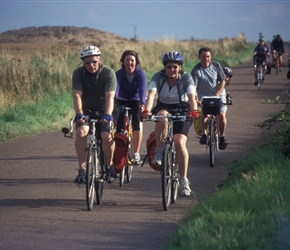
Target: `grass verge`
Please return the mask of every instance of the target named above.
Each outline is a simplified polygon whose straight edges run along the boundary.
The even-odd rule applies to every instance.
[[[260,148],[250,150],[249,153],[243,160],[236,162],[228,178],[214,195],[205,199],[201,204],[196,207],[189,210],[186,217],[183,222],[182,226],[174,233],[163,248],[167,250],[174,249],[290,249],[290,181],[290,162],[289,158],[281,153],[279,145],[270,142]]]

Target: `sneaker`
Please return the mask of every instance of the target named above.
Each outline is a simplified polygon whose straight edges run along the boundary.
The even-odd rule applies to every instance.
[[[255,80],[254,85],[255,86],[259,85],[258,84],[258,80]]]
[[[140,163],[140,154],[138,153],[134,153],[134,163],[135,165],[139,165]]]
[[[107,166],[107,172],[106,179],[107,183],[113,183],[115,181],[116,177],[114,166],[113,164],[109,166]]]
[[[81,169],[79,169],[78,172],[78,174],[74,181],[76,184],[85,184],[86,182],[86,174],[85,170]]]
[[[224,150],[227,146],[227,142],[226,144],[225,139],[224,137],[219,137],[219,148],[220,150]]]
[[[200,144],[205,145],[207,141],[207,137],[206,134],[203,134],[199,141]]]
[[[183,177],[184,178],[180,178],[180,182],[179,193],[180,196],[190,196],[191,192],[192,192],[189,185],[190,184],[187,178]]]
[[[154,152],[154,156],[152,160],[152,162],[154,165],[158,165],[161,166],[162,164],[162,150],[163,152],[162,148],[160,148],[156,147]]]

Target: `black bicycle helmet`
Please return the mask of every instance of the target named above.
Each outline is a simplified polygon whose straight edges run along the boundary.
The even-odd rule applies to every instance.
[[[162,59],[162,62],[165,67],[168,62],[173,62],[177,63],[181,65],[183,65],[183,58],[181,54],[179,52],[175,51],[172,51],[165,53]]]
[[[230,79],[233,75],[233,71],[228,67],[223,67],[223,70],[225,74],[230,76]]]

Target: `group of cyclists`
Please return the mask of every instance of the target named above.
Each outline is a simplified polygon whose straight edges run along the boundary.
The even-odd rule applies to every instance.
[[[221,66],[218,62],[211,60],[211,49],[206,47],[200,49],[198,55],[200,62],[192,68],[191,74],[186,72],[182,68],[184,61],[183,57],[178,51],[170,51],[164,54],[162,58],[163,69],[153,75],[149,85],[148,94],[146,98],[146,75],[139,67],[140,63],[138,55],[135,50],[125,50],[120,59],[121,67],[117,72],[102,63],[101,51],[95,46],[90,45],[85,47],[81,50],[80,55],[83,65],[74,70],[72,77],[72,94],[74,103],[76,131],[75,147],[78,159],[79,167],[78,174],[74,181],[79,184],[86,182],[85,177],[86,166],[85,161],[87,142],[87,138],[89,127],[84,117],[92,113],[100,113],[103,121],[100,125],[102,145],[107,164],[107,182],[112,183],[116,177],[114,170],[113,159],[115,144],[112,135],[113,130],[119,132],[123,126],[123,114],[118,112],[118,106],[123,105],[131,107],[133,133],[134,159],[137,165],[141,162],[140,153],[140,147],[142,139],[142,118],[149,118],[152,114],[159,115],[175,114],[176,110],[181,110],[181,115],[187,115],[188,120],[174,123],[173,136],[176,152],[176,159],[180,172],[180,184],[179,193],[182,197],[191,195],[190,183],[187,177],[189,156],[186,145],[188,134],[194,119],[199,118],[198,107],[202,102],[203,96],[219,96],[225,102],[228,86],[233,73],[230,68]],[[156,146],[153,163],[161,166],[162,154],[162,144],[167,135],[166,119],[155,124]],[[219,114],[220,128],[219,148],[224,150],[227,146],[225,138],[225,131],[227,123],[226,114],[227,106],[222,104],[221,113]],[[200,140],[200,144],[205,144],[206,122],[207,117],[202,114],[200,118],[203,134]],[[157,103],[154,102],[157,95]]]
[[[264,65],[263,70],[265,75],[267,69],[267,65],[269,65],[269,60],[270,54],[272,57],[272,65],[270,62],[270,67],[278,67],[279,71],[282,72],[282,66],[283,64],[282,55],[285,51],[284,48],[284,44],[283,40],[279,34],[278,34],[273,37],[273,39],[271,43],[271,47],[269,48],[265,42],[264,36],[260,36],[259,40],[259,44],[255,47],[254,52],[253,60],[254,64],[254,74],[255,80],[254,85],[257,86],[258,84],[257,76],[258,70],[258,65]],[[264,81],[264,77],[263,75],[263,79]]]

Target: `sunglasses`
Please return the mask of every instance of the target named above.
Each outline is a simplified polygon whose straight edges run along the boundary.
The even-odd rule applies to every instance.
[[[170,68],[176,69],[179,67],[175,65],[173,66],[169,65],[165,67],[167,68],[165,69],[172,69]]]
[[[93,62],[84,61],[84,64],[88,65],[95,64],[99,61],[91,61]]]

